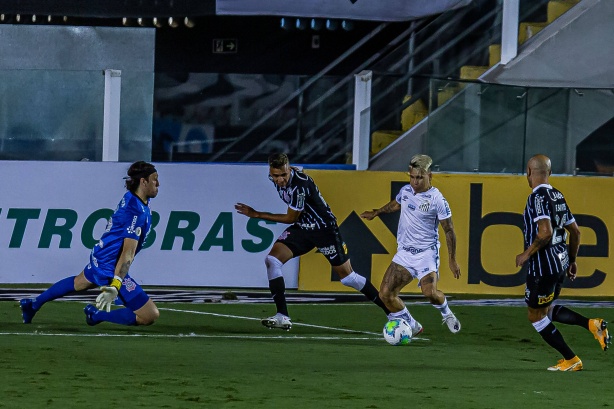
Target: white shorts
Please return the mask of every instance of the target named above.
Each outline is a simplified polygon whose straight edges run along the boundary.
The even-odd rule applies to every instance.
[[[432,272],[438,273],[440,263],[439,252],[440,245],[438,244],[425,249],[417,249],[412,247],[406,248],[399,247],[395,255],[392,260],[393,262],[402,266],[409,271],[413,278],[420,280],[425,276]]]

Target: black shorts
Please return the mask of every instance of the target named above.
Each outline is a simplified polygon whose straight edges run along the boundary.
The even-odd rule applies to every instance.
[[[558,275],[535,276],[529,275],[527,276],[525,293],[525,301],[528,306],[532,308],[541,308],[548,307],[555,300],[559,297],[564,279],[566,274],[564,272]]]
[[[277,241],[287,246],[292,251],[294,258],[307,253],[315,248],[326,257],[332,266],[338,266],[344,264],[349,258],[347,247],[342,238],[339,230],[337,226],[328,229],[320,230],[306,230],[294,225],[290,225],[279,237]]]

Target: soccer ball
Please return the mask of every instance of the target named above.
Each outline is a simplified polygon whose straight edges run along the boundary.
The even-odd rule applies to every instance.
[[[386,323],[383,329],[383,334],[386,341],[390,344],[394,346],[402,345],[406,345],[410,343],[412,335],[412,330],[409,324],[403,319],[398,318],[390,320]]]

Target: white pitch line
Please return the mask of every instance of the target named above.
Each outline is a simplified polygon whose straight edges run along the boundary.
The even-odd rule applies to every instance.
[[[110,334],[100,333],[96,334],[58,333],[49,333],[35,332],[31,333],[25,332],[0,332],[0,336],[7,336],[11,335],[22,336],[47,336],[70,337],[108,337],[131,338],[203,338],[244,339],[301,339],[324,340],[366,340],[371,341],[377,338],[372,337],[356,337],[334,336],[287,336],[279,335],[275,336],[257,335],[246,336],[242,335],[212,335],[189,333],[191,334]]]
[[[168,311],[188,313],[202,315],[208,315],[227,318],[234,318],[248,320],[253,320],[260,321],[260,319],[258,318],[242,316],[216,313],[198,311],[177,309],[167,308],[159,308],[160,310],[164,310]],[[363,331],[346,329],[333,327],[323,326],[311,324],[301,323],[293,323],[293,326],[299,326],[330,330],[337,331],[353,333],[367,334],[368,335],[379,336],[382,334],[367,331]],[[429,341],[429,339],[420,337],[416,337],[412,340],[422,340]]]
[[[243,319],[248,320],[255,320],[259,321],[262,319],[251,317],[241,316],[198,311],[177,309],[167,308],[158,308],[162,310],[177,312],[181,312],[202,315],[208,315],[220,317],[231,318]],[[354,330],[339,328],[324,326],[310,324],[300,323],[294,323],[291,325],[296,326],[310,327],[314,328],[331,330],[345,332],[366,334],[369,335],[379,335],[379,333],[376,333],[365,331]]]

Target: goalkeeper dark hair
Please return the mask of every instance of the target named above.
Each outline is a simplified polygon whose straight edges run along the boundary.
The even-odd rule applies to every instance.
[[[125,188],[133,193],[135,193],[140,184],[140,178],[148,178],[152,174],[157,172],[154,165],[151,164],[144,161],[137,161],[130,166],[127,173],[129,175],[123,179],[125,179]]]

